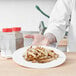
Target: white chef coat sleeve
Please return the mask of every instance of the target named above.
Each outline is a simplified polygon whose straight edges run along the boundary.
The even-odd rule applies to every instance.
[[[51,13],[50,18],[48,24],[47,31],[46,29],[45,34],[48,33],[52,33],[56,38],[58,43],[61,39],[62,39],[65,33],[67,23],[69,19],[71,12],[71,0],[58,0],[55,5]]]

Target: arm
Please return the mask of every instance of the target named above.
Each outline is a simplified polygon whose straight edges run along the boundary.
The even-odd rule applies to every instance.
[[[72,0],[58,0],[55,5],[50,16],[50,20],[49,21],[47,30],[46,30],[45,34],[46,36],[49,32],[50,36],[49,34],[48,37],[49,35],[51,40],[51,36],[50,35],[54,36],[53,37],[52,40],[53,38],[55,43],[56,41],[59,42],[63,37],[65,33],[66,27],[67,24],[71,13],[72,7]],[[53,34],[51,34],[51,33],[52,33]]]

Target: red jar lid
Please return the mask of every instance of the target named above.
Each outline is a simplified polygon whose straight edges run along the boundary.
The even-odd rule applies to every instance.
[[[12,28],[4,28],[3,27],[2,32],[12,32]]]
[[[14,27],[13,26],[12,31],[21,31],[21,27]]]

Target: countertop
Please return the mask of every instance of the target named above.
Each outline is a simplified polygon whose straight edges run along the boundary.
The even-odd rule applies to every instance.
[[[3,58],[0,56],[0,76],[76,76],[76,53],[71,53],[73,52],[69,53],[64,53],[67,55],[67,59],[65,63],[57,67],[53,68],[43,69],[39,69],[25,68],[21,66],[20,66],[17,64],[11,59],[7,59]]]

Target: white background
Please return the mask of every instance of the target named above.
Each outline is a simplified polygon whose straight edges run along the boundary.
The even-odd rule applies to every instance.
[[[48,18],[47,18],[44,16],[38,11],[37,10],[35,7],[36,4],[39,5],[40,8],[49,15],[50,15],[51,12],[56,0],[0,0],[0,30],[1,32],[2,28],[6,27],[21,26],[23,31],[38,31],[38,27],[41,20],[45,21],[46,26],[48,23]]]

